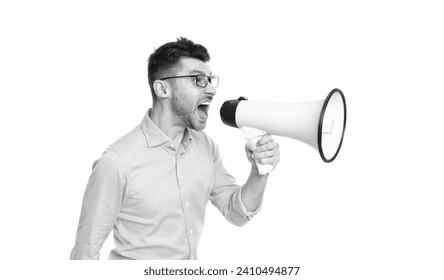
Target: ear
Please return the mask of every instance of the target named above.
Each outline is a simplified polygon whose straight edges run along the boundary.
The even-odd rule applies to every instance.
[[[163,99],[168,98],[170,94],[169,84],[163,81],[157,80],[153,82],[153,88],[158,98]]]

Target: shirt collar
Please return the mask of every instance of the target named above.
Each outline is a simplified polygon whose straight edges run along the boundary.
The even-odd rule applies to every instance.
[[[142,120],[141,125],[143,131],[147,142],[148,147],[152,148],[172,141],[172,139],[160,130],[154,123],[149,116],[151,109],[149,109]],[[187,127],[184,132],[183,142],[188,142],[192,140],[191,130]]]

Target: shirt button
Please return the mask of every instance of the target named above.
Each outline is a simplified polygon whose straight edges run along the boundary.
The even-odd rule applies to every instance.
[[[191,230],[189,231],[191,236],[193,233],[193,229],[189,229]]]
[[[186,209],[187,208],[189,207],[189,203],[187,201],[185,204]]]
[[[185,177],[182,175],[181,174],[180,179],[183,179]]]

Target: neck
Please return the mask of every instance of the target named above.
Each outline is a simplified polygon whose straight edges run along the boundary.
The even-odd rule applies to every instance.
[[[150,109],[149,117],[158,128],[175,142],[179,139],[181,142],[186,126],[182,122],[178,122],[172,114],[170,109],[164,107],[168,105],[159,102],[155,102],[151,110]]]

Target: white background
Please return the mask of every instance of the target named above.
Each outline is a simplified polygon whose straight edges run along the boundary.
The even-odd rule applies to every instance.
[[[347,96],[348,120],[343,147],[337,159],[331,164],[323,163],[316,151],[304,144],[292,139],[275,137],[281,145],[282,161],[270,176],[262,211],[246,227],[238,228],[226,222],[212,205],[208,205],[206,224],[199,249],[199,258],[203,260],[270,260],[293,259],[316,260],[444,260],[443,146],[444,42],[443,35],[444,11],[436,1],[277,1],[3,1],[0,5],[0,43],[1,201],[1,259],[26,260],[67,260],[74,242],[83,194],[92,164],[109,144],[138,124],[151,103],[146,74],[147,57],[155,48],[182,35],[207,47],[212,57],[211,66],[221,79],[206,131],[219,143],[226,165],[241,185],[245,180],[250,168],[244,154],[244,141],[241,131],[221,124],[218,110],[223,101],[245,95],[251,100],[290,102],[301,102],[322,99],[336,86]],[[113,244],[111,235],[102,251],[102,259],[106,259]]]

